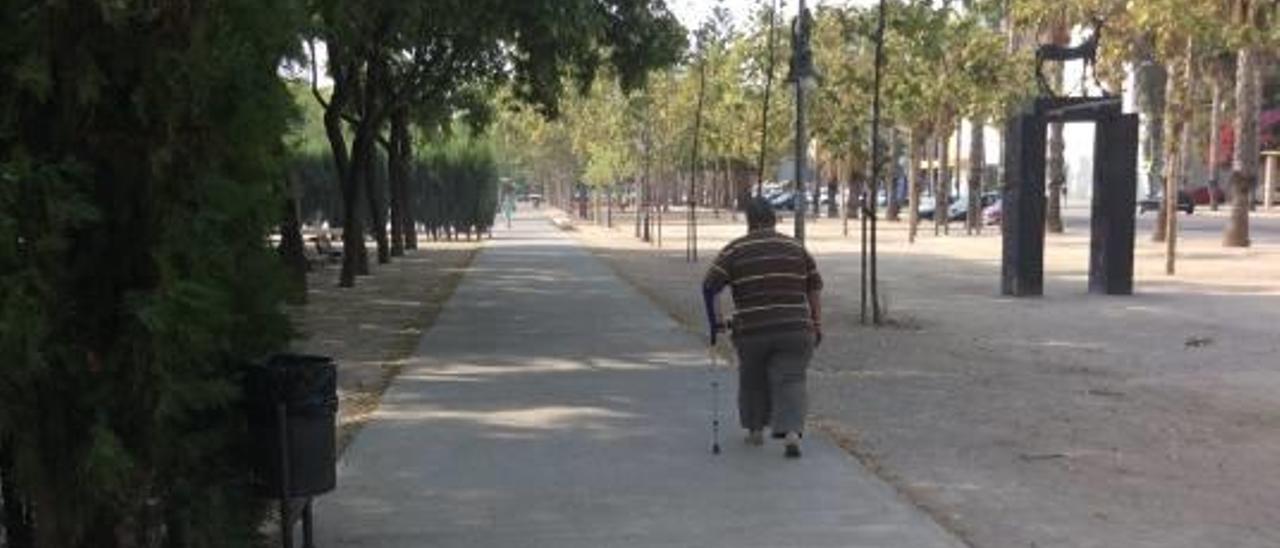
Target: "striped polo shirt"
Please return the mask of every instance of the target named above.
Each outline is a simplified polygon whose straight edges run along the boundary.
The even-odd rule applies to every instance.
[[[720,253],[708,271],[704,280],[704,288],[717,293],[726,286],[731,287],[735,310],[734,319],[734,334],[739,336],[780,333],[813,328],[807,292],[822,290],[823,282],[812,257],[797,240],[770,229],[757,229],[728,244]]]

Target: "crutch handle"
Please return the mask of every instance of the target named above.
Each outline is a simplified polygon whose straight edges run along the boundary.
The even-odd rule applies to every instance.
[[[733,324],[732,320],[725,320],[723,321],[712,323],[712,330],[709,345],[714,347],[718,339],[717,335],[722,332],[732,332],[733,328]]]

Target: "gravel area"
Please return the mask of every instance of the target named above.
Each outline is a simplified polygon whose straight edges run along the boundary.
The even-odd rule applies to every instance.
[[[341,452],[377,406],[384,389],[415,349],[422,335],[430,326],[458,284],[474,256],[484,243],[479,241],[439,242],[422,241],[418,250],[410,251],[386,265],[372,264],[372,275],[358,278],[355,288],[339,288],[336,281],[341,266],[335,264],[314,270],[308,276],[308,304],[290,309],[299,336],[293,343],[291,351],[332,356],[338,364],[339,400],[338,441]]]
[[[1280,217],[1255,216],[1253,248],[1228,250],[1219,246],[1224,213],[1201,212],[1182,219],[1178,276],[1164,276],[1163,244],[1149,243],[1151,216],[1139,219],[1136,296],[1102,297],[1087,295],[1087,211],[1071,209],[1064,235],[1050,235],[1046,245],[1046,297],[1015,300],[998,295],[1000,244],[998,228],[973,237],[954,225],[950,236],[935,237],[931,226],[922,226],[920,241],[908,245],[903,223],[881,223],[880,266],[892,327],[872,328],[859,324],[859,258],[856,220],[846,240],[839,220],[825,219],[810,225],[810,245],[826,278],[826,341],[815,359],[811,381],[814,421],[866,464],[971,545],[983,547],[1272,547],[1280,544],[1280,478],[1268,472],[1280,468],[1280,327]],[[745,229],[708,212],[700,214],[700,264],[686,263],[683,213],[673,212],[665,219],[663,250],[634,239],[632,219],[616,213],[614,230],[578,221],[575,234],[626,279],[692,329],[703,328],[697,284],[715,250]]]

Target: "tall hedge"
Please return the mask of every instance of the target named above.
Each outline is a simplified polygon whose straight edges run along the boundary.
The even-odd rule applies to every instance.
[[[333,160],[329,153],[300,152],[292,155],[289,164],[299,186],[298,193],[300,216],[303,223],[316,224],[327,221],[333,227],[340,227],[342,214],[342,198],[336,183],[336,172],[333,167]]]
[[[298,11],[293,0],[232,0],[185,2],[11,0],[0,13],[0,472],[3,476],[8,542],[11,546],[236,546],[250,543],[259,516],[247,493],[239,383],[243,361],[282,346],[288,326],[280,310],[280,268],[265,242],[282,204],[281,138],[293,106],[276,73],[283,57],[297,48]]]
[[[429,147],[420,153],[411,172],[410,185],[412,214],[433,237],[450,237],[458,235],[477,235],[488,232],[492,228],[498,203],[498,168],[492,149],[486,144],[472,139],[455,139]]]

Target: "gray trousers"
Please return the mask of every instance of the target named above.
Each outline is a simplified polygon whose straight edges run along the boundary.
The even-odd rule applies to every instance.
[[[739,359],[739,389],[738,394],[739,416],[742,427],[749,430],[758,430],[770,425],[773,432],[803,432],[807,408],[806,371],[814,350],[814,335],[807,330],[775,334],[742,336],[734,339]]]

